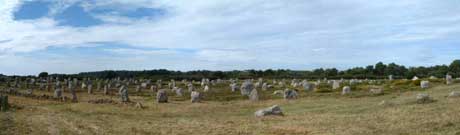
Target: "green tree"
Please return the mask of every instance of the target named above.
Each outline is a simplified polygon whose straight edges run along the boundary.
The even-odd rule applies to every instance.
[[[43,72],[39,73],[38,77],[43,78],[44,78],[48,77],[48,73],[46,72]]]
[[[450,64],[449,69],[452,75],[459,77],[460,75],[460,60],[455,60]]]

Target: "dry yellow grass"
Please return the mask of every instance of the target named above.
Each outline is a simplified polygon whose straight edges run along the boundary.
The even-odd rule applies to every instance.
[[[376,97],[362,96],[358,97],[348,96],[338,96],[338,92],[328,96],[312,94],[293,101],[287,101],[280,99],[266,100],[255,103],[244,100],[220,101],[207,101],[197,104],[192,104],[188,100],[182,101],[176,100],[166,104],[155,103],[152,97],[131,96],[132,100],[143,103],[146,109],[138,109],[131,105],[91,104],[84,102],[90,99],[95,99],[97,96],[89,96],[83,92],[79,93],[82,103],[63,103],[10,96],[11,103],[22,108],[0,113],[0,134],[125,134],[205,135],[203,134],[227,135],[231,134],[244,135],[270,134],[277,135],[317,134],[363,135],[376,134],[387,134],[420,135],[430,134],[451,135],[460,134],[460,99],[450,99],[445,97],[453,90],[460,90],[459,84],[449,86],[441,85],[425,91],[407,91],[400,94],[392,93]],[[268,107],[275,104],[279,104],[287,116],[281,117],[272,117],[258,118],[254,117],[254,112],[258,109]],[[428,93],[438,101],[428,104],[414,104],[416,93]],[[378,104],[383,100],[395,104],[383,106]],[[98,93],[98,98],[104,97]],[[118,96],[113,98],[118,101]]]

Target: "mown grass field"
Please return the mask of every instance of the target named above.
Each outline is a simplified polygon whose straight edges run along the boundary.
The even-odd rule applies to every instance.
[[[210,99],[200,103],[191,104],[188,96],[182,97],[175,97],[170,93],[170,102],[165,104],[154,103],[154,97],[147,94],[131,94],[131,101],[144,103],[145,109],[138,109],[132,105],[120,104],[91,104],[86,102],[91,99],[104,98],[112,98],[108,96],[103,96],[99,91],[92,95],[88,95],[83,91],[78,93],[80,103],[66,103],[44,100],[39,100],[22,97],[10,96],[10,102],[16,107],[7,112],[0,112],[0,134],[10,135],[17,134],[143,134],[186,135],[203,135],[207,134],[226,135],[232,134],[239,135],[284,135],[307,134],[374,135],[382,134],[401,135],[453,135],[460,134],[460,99],[445,97],[452,91],[460,91],[460,84],[446,85],[438,84],[426,90],[417,89],[400,91],[395,89],[385,89],[385,96],[366,96],[367,91],[354,91],[352,96],[341,96],[339,91],[327,93],[301,92],[301,99],[287,101],[278,96],[269,95],[274,91],[261,92],[263,101],[251,102],[238,96],[239,92],[232,94],[226,84],[214,91],[226,91],[205,94],[205,98]],[[286,116],[279,116],[258,118],[254,116],[254,112],[259,109],[275,105],[280,105]],[[415,98],[417,93],[428,93],[437,101],[429,104],[415,104]],[[35,91],[36,94],[47,93],[52,94],[50,92]],[[390,104],[384,105],[378,105],[384,100]],[[118,100],[118,96],[113,96],[113,100]]]

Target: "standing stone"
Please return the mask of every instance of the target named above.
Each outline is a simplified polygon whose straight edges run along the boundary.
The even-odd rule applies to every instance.
[[[194,87],[192,83],[190,83],[186,86],[188,87],[188,91],[190,92],[195,91]]]
[[[121,101],[124,102],[130,102],[128,93],[128,89],[127,86],[124,85],[123,84],[119,90],[119,93],[121,97]]]
[[[342,95],[345,95],[351,93],[351,88],[348,86],[344,86],[346,87],[343,87],[342,91]]]
[[[241,89],[241,95],[245,96],[249,95],[254,88],[254,86],[251,82],[250,80],[246,80],[242,85],[240,91]]]
[[[232,83],[231,85],[230,83],[231,90],[232,92],[236,92],[237,88],[237,84],[236,83]]]
[[[77,95],[76,96],[76,91],[71,81],[69,84],[68,82],[68,86],[69,92],[70,92],[72,97],[71,101],[74,102],[78,102]]]
[[[101,91],[102,82],[101,81],[97,81],[97,86],[96,90],[99,92]]]
[[[141,87],[142,86],[138,85],[136,87],[136,93],[140,93],[141,91]]]
[[[256,89],[254,89],[250,92],[249,97],[249,99],[252,101],[258,101],[259,99],[258,93]]]
[[[201,94],[200,93],[196,91],[192,91],[191,94],[191,102],[193,103],[197,103],[201,102]]]
[[[271,115],[280,116],[284,116],[284,115],[281,109],[278,105],[274,105],[274,106],[267,108],[259,110],[255,112],[255,116],[258,117],[266,116]]]
[[[291,90],[287,89],[284,91],[284,97],[283,95],[284,99],[288,100],[297,99],[298,95],[298,94],[295,90]]]
[[[420,85],[422,89],[430,88],[429,87],[429,81],[421,81]]]
[[[92,94],[93,92],[92,88],[92,84],[89,84],[87,87],[88,90],[88,94]]]
[[[61,98],[62,96],[62,90],[60,82],[58,82],[60,81],[56,82],[54,94],[54,98]]]
[[[210,89],[208,85],[205,85],[204,90],[204,92],[208,92]]]
[[[453,83],[453,79],[451,75],[446,75],[446,84],[449,85]]]
[[[393,75],[389,75],[388,78],[391,82],[393,79]]]
[[[109,93],[109,86],[108,85],[104,85],[103,91],[104,95],[108,95]]]
[[[312,84],[305,80],[305,81],[302,82],[302,86],[305,92],[306,91],[312,91],[314,89],[313,84]]]
[[[157,92],[156,99],[157,103],[167,103],[168,101],[168,97],[166,91],[167,90],[160,90]]]
[[[262,86],[262,91],[267,91],[268,89],[268,84],[267,83],[263,83]]]
[[[336,89],[340,88],[340,82],[336,80],[334,80],[332,85],[332,89],[336,90]]]
[[[152,94],[156,93],[157,89],[156,90],[156,86],[152,85],[150,88],[150,90]]]
[[[183,92],[182,88],[179,88],[175,87],[174,91],[176,94],[176,96],[181,97],[183,96]]]

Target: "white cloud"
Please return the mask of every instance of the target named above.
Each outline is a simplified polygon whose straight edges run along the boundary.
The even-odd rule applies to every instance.
[[[49,17],[62,11],[79,0],[63,0],[51,8],[50,16],[36,20],[24,21],[13,21],[12,13],[22,4],[19,0],[3,0],[0,6],[0,41],[10,41],[0,43],[0,54],[8,52],[8,54],[36,52],[51,47],[67,47],[90,46],[95,42],[108,42],[143,48],[164,48],[169,50],[154,51],[130,49],[111,49],[111,52],[138,55],[136,59],[123,61],[129,63],[140,63],[149,56],[155,56],[169,60],[157,59],[168,68],[189,70],[213,68],[211,69],[283,68],[287,65],[296,68],[310,68],[322,66],[332,66],[336,65],[345,67],[369,64],[390,57],[399,56],[397,60],[403,64],[416,64],[411,61],[425,56],[416,55],[412,56],[394,53],[392,48],[398,48],[399,52],[414,53],[418,50],[403,44],[414,44],[422,42],[426,44],[433,43],[442,40],[456,40],[460,33],[460,9],[454,0],[440,2],[435,0],[393,1],[380,0],[371,2],[367,0],[337,1],[333,0],[316,1],[294,0],[220,0],[216,1],[202,0],[179,0],[175,1],[165,0],[118,0],[112,1],[98,0],[90,4],[86,1],[82,3],[87,11],[105,6],[122,10],[131,10],[142,7],[155,8],[160,8],[166,11],[166,15],[154,20],[148,19],[136,19],[124,17],[114,14],[94,14],[94,16],[108,23],[85,28],[77,28],[65,26],[57,26],[55,21]],[[199,51],[186,53],[191,53],[187,60],[180,60],[181,57],[164,57],[164,55],[182,55],[170,50],[191,49]],[[92,69],[115,68],[123,69],[123,66],[110,65],[117,62],[100,62],[101,66]],[[73,72],[89,70],[92,68],[68,69],[61,72]],[[439,62],[445,62],[446,57],[435,57]],[[160,68],[161,66],[149,66],[137,64],[146,68]],[[183,62],[194,63],[189,66],[180,66]],[[2,72],[12,73],[17,72],[9,69]],[[417,46],[416,48],[426,48],[432,46]],[[4,57],[18,58],[9,55]],[[17,71],[23,73],[30,73],[26,71]],[[436,58],[444,58],[440,61]]]

